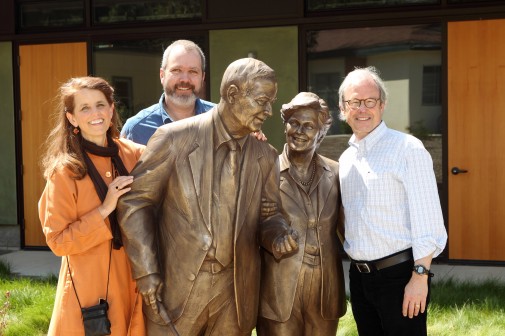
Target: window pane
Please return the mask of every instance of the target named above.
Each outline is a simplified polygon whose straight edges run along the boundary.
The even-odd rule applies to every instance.
[[[334,122],[324,142],[334,141],[329,147],[333,152],[338,151],[336,159],[346,147],[349,136],[352,132],[346,123],[339,120],[338,89],[345,75],[356,67],[376,66],[387,87],[389,94],[383,118],[389,127],[404,132],[410,133],[422,139],[434,159],[438,181],[442,179],[441,159],[441,123],[442,107],[440,103],[441,73],[441,24],[431,24],[384,27],[375,27],[344,29],[316,30],[307,32],[307,66],[308,90],[320,95],[329,105]],[[435,144],[427,144],[428,139]]]
[[[179,38],[161,39],[121,40],[101,40],[93,43],[93,74],[104,78],[110,82],[115,89],[116,98],[119,102],[116,107],[121,117],[122,122],[142,109],[150,106],[158,102],[163,91],[160,81],[159,72],[162,56],[166,47]],[[186,37],[181,38],[190,39],[199,45],[206,54],[204,37]]]
[[[397,6],[412,5],[435,4],[439,4],[441,0],[307,0],[307,8],[309,12],[313,11],[317,11],[339,9],[353,8],[360,7],[386,7]]]
[[[201,18],[201,0],[146,0],[142,1],[128,0],[97,0],[93,2],[93,19],[94,23],[108,23],[121,22],[144,21],[151,21],[177,19],[186,19]]]
[[[55,0],[53,1],[47,1],[21,2],[19,5],[19,27],[22,28],[49,27],[69,27],[83,25],[84,21],[84,5],[82,0],[68,1],[70,0],[62,1]]]
[[[448,0],[449,5],[450,4],[465,3],[474,3],[491,2],[496,2],[496,0]]]
[[[423,77],[422,100],[422,105],[441,105],[441,66],[436,65],[434,66],[424,66],[423,71]]]

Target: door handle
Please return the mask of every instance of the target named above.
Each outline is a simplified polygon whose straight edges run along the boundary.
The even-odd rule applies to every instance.
[[[451,173],[454,175],[456,175],[462,173],[467,173],[468,171],[468,170],[457,168],[459,167],[454,167],[451,169]]]

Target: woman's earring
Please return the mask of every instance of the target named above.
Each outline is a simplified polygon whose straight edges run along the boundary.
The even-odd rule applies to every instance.
[[[76,136],[79,132],[80,132],[78,127],[74,127],[73,132]]]

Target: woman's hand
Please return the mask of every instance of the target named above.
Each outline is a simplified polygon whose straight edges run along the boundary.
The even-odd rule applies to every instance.
[[[133,176],[118,176],[109,184],[107,193],[104,202],[97,208],[104,219],[111,213],[115,210],[119,197],[131,190],[131,187],[129,187],[133,181]]]

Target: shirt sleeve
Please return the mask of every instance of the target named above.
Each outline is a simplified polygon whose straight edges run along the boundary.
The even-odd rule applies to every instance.
[[[132,136],[130,123],[130,119],[128,119],[123,126],[121,130],[120,137],[128,139],[133,141]]]
[[[404,181],[408,199],[408,206],[410,218],[412,238],[414,261],[432,254],[434,258],[442,252],[445,247],[447,239],[447,233],[445,228],[433,166],[432,160],[430,154],[424,147],[410,149],[406,157],[406,177]]]
[[[53,253],[59,256],[69,255],[82,253],[105,241],[111,240],[112,236],[108,222],[104,221],[99,211],[97,206],[82,214],[78,208],[80,193],[85,195],[82,190],[78,190],[77,181],[71,178],[67,171],[58,171],[47,182],[45,188],[39,201],[39,216],[46,241]]]

